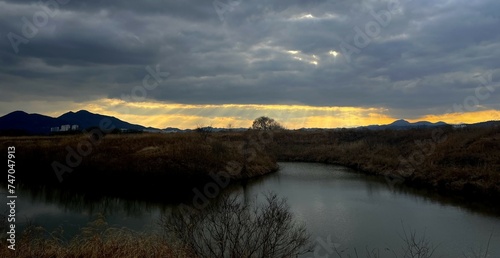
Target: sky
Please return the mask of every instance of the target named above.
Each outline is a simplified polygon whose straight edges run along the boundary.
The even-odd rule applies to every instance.
[[[397,119],[439,121],[451,123],[466,123],[500,119],[500,0],[389,0],[324,0],[217,0],[213,1],[51,0],[0,0],[0,116],[17,110],[54,116],[83,109],[120,118],[129,122],[160,128],[172,127],[193,128],[197,126],[232,127],[248,127],[257,116],[270,116],[289,129],[307,127],[337,128],[389,123]]]

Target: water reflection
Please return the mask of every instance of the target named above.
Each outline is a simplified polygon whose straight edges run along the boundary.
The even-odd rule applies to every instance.
[[[42,187],[32,188],[20,187],[19,192],[29,195],[29,200],[34,203],[43,203],[47,205],[54,204],[64,211],[91,215],[99,213],[105,215],[123,214],[127,216],[139,216],[145,212],[151,212],[154,210],[161,210],[165,208],[166,204],[159,202],[155,202],[133,199],[125,199],[114,197],[96,196],[75,192],[66,191],[50,188]]]
[[[391,184],[386,179],[375,176],[368,176],[363,179],[366,183],[367,193],[375,193],[379,194],[389,190],[393,194],[403,196],[407,198],[411,198],[415,201],[428,202],[426,203],[445,206],[450,205],[462,209],[467,212],[474,214],[479,214],[487,216],[500,217],[500,205],[498,205],[497,201],[491,200],[475,200],[464,198],[466,197],[450,194],[442,194],[436,191],[430,189],[410,187],[400,183]]]
[[[426,234],[435,245],[441,244],[439,255],[446,257],[457,257],[470,248],[486,243],[491,232],[495,241],[500,242],[500,230],[500,220],[497,204],[464,202],[459,199],[443,196],[424,190],[417,190],[399,185],[388,185],[384,178],[363,175],[342,167],[328,165],[297,163],[283,163],[278,180],[274,177],[260,179],[250,188],[256,193],[268,189],[274,190],[281,196],[287,196],[296,216],[306,223],[314,236],[326,239],[329,235],[341,240],[341,246],[363,250],[367,247],[384,249],[401,250],[401,236],[403,226]],[[500,245],[490,249],[496,255],[500,254]]]
[[[149,202],[142,200],[125,199],[109,197],[99,197],[54,189],[49,189],[45,187],[30,187],[22,186],[18,188],[17,209],[17,227],[22,231],[28,223],[32,223],[43,226],[49,232],[59,227],[64,228],[64,237],[70,238],[89,222],[94,220],[99,215],[104,215],[109,225],[115,227],[126,227],[133,230],[140,231],[150,231],[155,229],[157,221],[160,216],[170,205],[154,202]],[[2,188],[0,191],[5,192]]]

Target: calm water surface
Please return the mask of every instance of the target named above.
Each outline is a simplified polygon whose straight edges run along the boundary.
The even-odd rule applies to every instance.
[[[489,236],[493,234],[490,245],[490,257],[500,257],[500,218],[498,212],[489,211],[487,205],[465,203],[459,204],[455,202],[396,185],[385,179],[364,175],[343,167],[330,165],[306,163],[280,163],[280,172],[251,181],[244,185],[234,185],[226,190],[238,193],[249,199],[266,192],[273,191],[281,197],[287,198],[289,205],[297,220],[305,223],[315,242],[319,243],[317,253],[325,256],[327,249],[320,247],[329,239],[340,250],[353,254],[354,249],[364,258],[366,249],[378,248],[382,257],[390,257],[386,247],[399,253],[403,244],[401,237],[404,231],[416,231],[418,236],[424,236],[437,246],[435,257],[463,257],[462,252],[469,253],[471,249],[477,250],[486,248]],[[43,191],[18,191],[17,215],[23,222],[28,219],[50,230],[62,225],[68,235],[74,234],[99,213],[104,213],[110,226],[125,227],[135,230],[150,230],[156,228],[156,222],[161,214],[175,205],[126,200],[115,198],[104,198],[97,200],[90,200],[84,196],[79,196]],[[303,257],[313,257],[312,253]]]

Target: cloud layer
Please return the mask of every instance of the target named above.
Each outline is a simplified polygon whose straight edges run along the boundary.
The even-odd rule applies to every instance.
[[[103,99],[122,99],[124,95],[132,95],[134,87],[143,85],[143,78],[148,75],[147,66],[171,74],[155,88],[147,91],[146,100],[152,102],[190,104],[271,104],[371,108],[386,110],[386,114],[396,117],[413,118],[436,114],[500,109],[500,13],[500,2],[492,0],[474,1],[436,1],[424,0],[358,1],[282,0],[270,2],[261,0],[171,1],[142,1],[120,0],[101,1],[49,0],[46,8],[36,1],[0,0],[0,101],[5,103],[66,101],[80,103]],[[12,112],[2,106],[1,113]]]

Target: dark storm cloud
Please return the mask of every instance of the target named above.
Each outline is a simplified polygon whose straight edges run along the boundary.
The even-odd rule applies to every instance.
[[[119,98],[141,83],[147,72],[146,67],[160,65],[161,71],[168,71],[171,75],[155,89],[148,92],[148,98],[161,101],[193,104],[246,103],[266,104],[285,103],[316,105],[383,107],[408,117],[421,115],[431,112],[444,112],[456,103],[460,103],[480,85],[477,74],[493,73],[493,86],[500,78],[500,15],[494,10],[500,10],[500,3],[494,0],[474,1],[412,1],[408,0],[374,1],[283,1],[245,0],[225,2],[232,8],[217,11],[211,1],[60,1],[59,11],[25,44],[21,42],[17,55],[8,37],[10,32],[23,37],[24,17],[31,21],[36,13],[43,9],[37,1],[0,0],[0,73],[2,93],[0,99],[20,100],[62,98],[78,101],[104,97]],[[356,27],[365,32],[366,24],[379,23],[380,32],[365,46],[361,47],[355,45]],[[498,85],[496,91],[480,103],[484,107],[498,109],[500,101]],[[392,11],[390,21],[382,26],[372,14]],[[341,46],[343,42],[355,47],[359,50],[349,54],[347,62]]]

